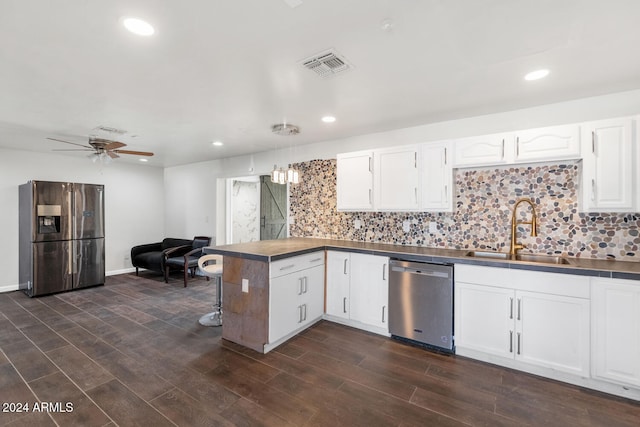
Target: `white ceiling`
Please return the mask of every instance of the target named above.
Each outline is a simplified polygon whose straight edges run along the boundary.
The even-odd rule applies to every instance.
[[[288,6],[294,0],[65,0],[1,0],[0,5],[0,146],[41,152],[74,147],[44,139],[49,136],[83,144],[98,125],[127,130],[120,139],[129,149],[156,152],[149,164],[169,166],[245,154],[404,127],[640,88],[640,0],[303,0],[297,8]],[[325,80],[300,65],[303,59],[332,47],[353,65],[352,70]],[[119,22],[122,16],[136,16],[147,20],[156,28],[156,35],[144,38],[128,33]],[[284,121],[301,126],[301,134],[294,137],[271,135],[270,125]],[[523,74],[542,67],[551,69],[548,79],[525,83]],[[320,118],[328,113],[338,118],[334,124],[323,124]],[[214,140],[224,141],[224,147],[211,147]],[[384,20],[392,25],[389,31],[382,30]]]

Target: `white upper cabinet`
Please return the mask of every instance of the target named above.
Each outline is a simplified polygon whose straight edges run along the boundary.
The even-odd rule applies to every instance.
[[[420,186],[418,160],[419,162],[419,145],[378,150],[374,151],[374,197],[376,210],[389,210],[393,211],[416,210],[420,207]]]
[[[337,210],[365,211],[373,209],[373,151],[362,151],[364,152],[346,153],[337,155]]]
[[[541,161],[551,161],[569,159],[578,159],[580,156],[580,129],[579,125],[563,125],[515,132],[512,139],[514,146],[514,162]]]
[[[455,143],[453,167],[467,167],[485,165],[494,165],[507,163],[508,159],[509,147],[511,147],[511,136],[504,134],[493,134],[456,140]]]
[[[426,211],[449,212],[453,212],[453,174],[451,164],[452,148],[452,143],[448,141],[446,142],[426,143],[421,146],[422,172],[421,182],[422,192],[421,202],[422,210]]]
[[[583,132],[582,142],[583,148],[583,176],[582,197],[579,209],[584,212],[624,212],[635,211],[634,196],[634,181],[633,158],[634,154],[633,139],[633,128],[634,120],[630,118],[613,119],[586,123],[582,126]]]
[[[573,159],[580,159],[580,129],[578,125],[565,125],[520,131],[502,134],[496,134],[460,139],[455,141],[454,167],[470,167],[519,163]]]

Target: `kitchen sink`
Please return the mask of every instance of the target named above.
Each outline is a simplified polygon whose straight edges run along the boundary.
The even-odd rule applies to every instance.
[[[552,264],[569,264],[569,262],[566,258],[559,256],[554,256],[538,254],[520,253],[513,257],[511,257],[508,253],[491,251],[469,251],[465,256],[472,257],[507,260],[511,259],[519,261],[528,262]]]
[[[555,256],[535,254],[528,254],[523,253],[523,254],[516,254],[516,260],[528,262],[546,263],[551,264],[569,264],[569,262],[566,258],[559,256]]]
[[[485,258],[500,259],[509,259],[510,257],[509,253],[490,251],[471,251],[466,254],[466,256],[473,257]]]

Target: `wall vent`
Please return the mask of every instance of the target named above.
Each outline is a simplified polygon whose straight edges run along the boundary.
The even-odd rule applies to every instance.
[[[306,59],[301,62],[304,67],[314,72],[323,78],[330,77],[343,72],[350,70],[352,67],[347,61],[333,50],[329,50]]]

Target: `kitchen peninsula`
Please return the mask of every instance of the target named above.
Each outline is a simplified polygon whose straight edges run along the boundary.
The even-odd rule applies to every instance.
[[[619,328],[635,328],[634,319],[640,315],[632,306],[640,294],[640,263],[586,258],[564,258],[562,263],[489,258],[468,249],[444,249],[314,238],[290,238],[285,239],[208,247],[204,252],[224,255],[223,292],[224,322],[222,338],[263,353],[268,352],[321,319],[335,320],[328,312],[332,275],[327,254],[335,253],[368,255],[386,260],[395,259],[432,263],[453,264],[461,279],[485,285],[468,279],[470,271],[487,272],[489,277],[502,276],[489,286],[510,286],[509,280],[517,282],[513,291],[523,293],[539,290],[540,294],[559,295],[562,304],[566,303],[565,287],[581,299],[580,317],[574,318],[583,338],[578,345],[569,345],[571,356],[580,361],[580,369],[574,370],[571,364],[557,364],[519,359],[513,347],[511,356],[496,355],[489,351],[479,351],[474,342],[469,342],[457,327],[464,324],[460,311],[456,309],[456,353],[481,360],[640,400],[640,355],[634,343],[629,343],[629,354],[619,362],[613,352],[623,344],[619,343]],[[385,325],[370,326],[359,322],[346,322],[350,325],[388,336]],[[624,304],[624,319],[617,320],[607,303]],[[456,285],[462,290],[470,284],[456,281]],[[523,283],[531,288],[516,290]],[[634,324],[622,325],[615,322],[630,322]],[[462,296],[456,293],[456,298],[462,300]],[[543,330],[539,336],[548,336]],[[485,275],[477,274],[479,280]],[[505,269],[503,274],[496,269]],[[625,366],[614,366],[618,362]]]

